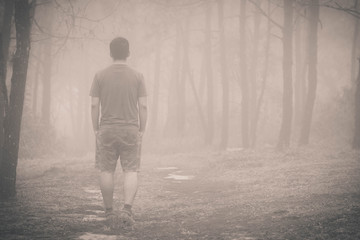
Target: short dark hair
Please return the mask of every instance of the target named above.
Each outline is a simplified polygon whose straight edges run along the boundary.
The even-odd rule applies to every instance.
[[[122,37],[118,37],[114,39],[113,39],[110,44],[110,53],[113,59],[116,60],[126,60],[129,55],[129,44],[128,40]]]

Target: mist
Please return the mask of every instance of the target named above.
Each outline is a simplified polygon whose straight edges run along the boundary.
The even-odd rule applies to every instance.
[[[26,208],[35,217],[33,222],[49,226],[49,232],[38,229],[31,231],[26,223],[21,227],[13,227],[5,217],[0,228],[5,236],[17,236],[29,234],[30,238],[63,234],[69,238],[86,239],[124,235],[131,239],[317,239],[320,235],[326,239],[339,239],[342,235],[351,238],[359,235],[356,225],[359,220],[359,107],[359,62],[360,48],[359,33],[360,3],[356,0],[330,1],[222,0],[61,0],[55,1],[39,0],[30,2],[30,46],[15,170],[17,193],[21,211],[15,214],[22,217]],[[127,64],[143,74],[147,91],[148,121],[142,144],[142,167],[137,214],[140,224],[133,232],[119,233],[107,232],[97,225],[103,221],[101,195],[97,185],[97,174],[93,168],[95,156],[95,137],[91,121],[90,88],[96,73],[112,64],[109,47],[110,41],[119,36],[127,38],[130,44],[130,53]],[[5,117],[14,80],[17,45],[16,17],[9,21],[8,48],[3,48],[5,74],[2,87]],[[58,211],[63,218],[54,220],[64,224],[61,229],[42,222],[47,215],[38,215],[39,206],[33,205],[38,200],[48,214]],[[2,46],[6,41],[6,15],[8,2],[4,0],[1,5]],[[115,190],[121,192],[122,170],[118,163]],[[2,205],[0,214],[9,215],[15,208]],[[56,185],[55,180],[74,185],[74,189],[68,193],[64,184]],[[74,228],[62,220],[69,218],[68,213],[74,214]],[[333,229],[340,214],[344,217],[338,232]],[[85,203],[85,199],[95,194],[87,208],[76,207]],[[46,194],[37,189],[33,195],[30,188],[35,186],[46,189]],[[2,119],[2,146],[7,133]],[[124,197],[116,195],[115,203],[120,205]],[[323,236],[318,231],[317,226],[323,224],[324,228]],[[51,193],[50,183],[53,179],[55,195]],[[91,211],[91,216],[84,217],[85,211]],[[60,199],[61,192],[70,199]]]
[[[180,142],[185,151],[188,147],[186,142],[200,147],[206,143],[214,147],[220,145],[222,130],[215,126],[221,126],[224,120],[223,111],[221,61],[226,61],[226,80],[229,84],[228,109],[229,134],[227,147],[236,148],[243,147],[241,122],[243,93],[241,87],[242,63],[245,67],[248,88],[249,122],[257,121],[256,133],[247,133],[256,136],[253,147],[276,146],[280,131],[282,108],[282,32],[278,26],[271,24],[269,50],[266,49],[267,20],[252,2],[248,3],[244,36],[246,48],[240,57],[239,6],[238,1],[227,1],[224,5],[224,29],[225,59],[220,58],[222,49],[219,37],[218,11],[216,5],[199,1],[148,1],[77,1],[72,3],[60,1],[56,3],[41,4],[36,8],[32,30],[32,42],[26,91],[23,126],[47,117],[54,134],[51,138],[67,142],[72,147],[89,151],[93,148],[93,144],[89,111],[89,89],[95,73],[112,62],[108,46],[111,40],[117,36],[127,37],[130,43],[130,53],[129,64],[144,74],[147,88],[150,114],[146,139],[151,143],[156,137],[156,142]],[[311,143],[327,142],[342,146],[350,143],[354,126],[351,100],[343,106],[339,105],[351,94],[354,83],[351,67],[357,69],[356,62],[352,63],[353,37],[356,18],[341,11],[323,7],[320,14],[321,24],[318,31],[318,84],[312,122]],[[306,88],[307,80],[307,67],[303,64],[307,56],[306,43],[308,22],[304,16],[295,16],[293,35],[293,71],[294,92],[298,91],[295,81],[301,81]],[[290,145],[297,146],[301,127],[301,111],[294,106],[294,113]],[[283,11],[277,2],[270,2],[271,18],[282,25]],[[49,105],[46,114],[43,101],[44,81],[50,81]],[[210,4],[209,16],[210,34],[206,33],[206,10]],[[208,71],[211,71],[212,93],[207,90]],[[256,105],[260,103],[257,120],[252,120]],[[213,103],[210,117],[208,114],[209,93]],[[214,132],[211,140],[203,140],[208,131]],[[211,54],[210,64],[205,61],[210,48]],[[203,126],[208,121],[213,122],[213,126]],[[44,69],[51,68],[46,78]],[[268,2],[261,4],[266,11]]]

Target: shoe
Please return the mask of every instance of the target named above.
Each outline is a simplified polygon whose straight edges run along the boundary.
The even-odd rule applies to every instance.
[[[123,226],[128,227],[132,227],[135,222],[135,220],[134,220],[132,212],[124,209],[120,211],[120,221]]]
[[[119,228],[119,221],[118,217],[115,213],[111,211],[112,212],[109,212],[105,214],[106,220],[106,225],[111,228],[109,229],[115,230]]]

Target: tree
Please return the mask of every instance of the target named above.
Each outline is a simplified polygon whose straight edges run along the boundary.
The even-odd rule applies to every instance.
[[[172,76],[168,88],[168,98],[167,117],[165,127],[165,131],[164,135],[168,137],[174,137],[177,133],[176,129],[177,123],[177,113],[176,108],[177,110],[178,93],[177,88],[179,80],[180,65],[181,55],[181,23],[177,23],[176,29],[175,46],[173,59],[172,66],[173,64],[172,71]]]
[[[357,66],[356,68],[357,63],[356,59],[359,53],[359,26],[360,28],[359,20],[360,22],[359,18],[354,18],[355,25],[354,26],[353,40],[352,44],[351,55],[351,82],[356,84],[356,72]],[[355,0],[354,3],[355,6],[354,7],[356,10],[360,12],[360,2],[357,0]]]
[[[151,122],[150,120],[151,126],[151,130],[154,134],[155,133],[157,128],[158,122],[158,110],[160,81],[161,60],[161,34],[159,33],[157,34],[156,43],[155,58],[154,83],[153,90],[152,103],[152,107]]]
[[[32,112],[34,117],[36,118],[37,114],[38,96],[38,90],[39,82],[38,80],[40,75],[42,62],[41,57],[42,55],[40,50],[40,55],[37,60],[36,65],[35,73],[34,76],[32,85],[33,89],[32,98]]]
[[[43,86],[42,91],[42,110],[41,108],[42,116],[42,120],[44,125],[48,130],[50,125],[51,95],[51,90],[52,66],[52,38],[50,37],[44,41],[43,46],[43,62],[42,60],[43,67],[42,82]],[[44,19],[44,30],[50,34],[51,34],[53,26],[54,10],[53,12],[52,2],[49,1],[50,7],[46,8]]]
[[[284,15],[283,38],[283,88],[282,111],[282,120],[278,143],[277,146],[280,149],[289,147],[290,143],[293,108],[292,70],[292,58],[293,24],[293,0],[284,0]]]
[[[227,76],[227,72],[226,49],[225,35],[224,24],[224,4],[223,0],[218,0],[218,10],[220,42],[220,55],[221,67],[222,89],[222,118],[223,116],[222,125],[221,138],[220,149],[227,149],[228,140],[228,136],[229,114],[229,84]]]
[[[306,64],[308,58],[307,58],[305,53],[306,51],[306,43],[303,30],[305,24],[302,15],[305,14],[304,7],[297,4],[297,10],[298,14],[297,15],[296,27],[295,36],[295,71],[294,94],[294,130],[296,138],[299,138],[301,129],[301,123],[303,114],[305,98],[306,95],[305,78],[308,64]]]
[[[240,34],[240,40],[239,44],[240,52],[240,70],[241,92],[242,96],[241,109],[241,125],[242,143],[243,147],[248,148],[249,146],[249,92],[247,76],[247,67],[246,48],[247,50],[246,43],[246,34],[245,36],[246,28],[245,30],[246,22],[246,8],[247,0],[241,0],[240,5],[240,16],[239,20],[240,20],[239,24],[240,28],[239,30]]]
[[[16,51],[13,60],[13,72],[11,80],[11,87],[9,107],[8,113],[6,115],[4,125],[5,137],[1,162],[0,171],[1,182],[0,187],[0,193],[2,198],[14,197],[16,194],[16,171],[18,160],[18,155],[22,115],[27,72],[30,47],[30,14],[31,4],[26,0],[17,0],[14,2],[15,12],[16,46]]]
[[[265,51],[264,56],[265,54],[264,68],[262,74],[262,83],[258,101],[257,102],[255,111],[254,115],[253,130],[253,135],[251,145],[253,147],[255,147],[257,138],[257,134],[256,136],[260,112],[263,102],[265,92],[268,73],[269,57],[270,46],[271,34],[271,25],[272,25],[270,20],[268,20],[267,23],[267,30],[266,34]],[[270,16],[271,12],[271,5],[270,1],[268,1],[267,6],[268,7],[267,11],[267,15]]]
[[[356,83],[355,101],[355,127],[353,141],[353,148],[356,149],[360,149],[360,57],[359,60],[359,66],[358,75]]]
[[[253,39],[252,56],[250,70],[250,90],[251,94],[250,103],[251,114],[250,127],[249,141],[251,146],[253,147],[254,145],[256,123],[257,121],[257,115],[256,111],[257,101],[257,85],[258,56],[259,34],[260,22],[261,18],[259,11],[255,11],[254,14],[254,30]],[[260,3],[258,0],[258,6],[261,7],[261,0]]]
[[[186,90],[187,70],[187,65],[186,63],[188,55],[189,47],[189,17],[188,17],[185,23],[185,28],[184,30],[181,24],[180,28],[182,43],[182,67],[180,76],[177,87],[177,92],[178,96],[177,103],[178,104],[177,109],[177,132],[178,136],[182,136],[184,134],[186,125]]]
[[[306,99],[305,108],[303,112],[302,125],[299,143],[301,145],[305,145],[309,143],[310,131],[314,105],[316,96],[317,84],[317,40],[319,16],[319,0],[314,0],[310,6],[309,13],[309,22],[308,45],[308,86]]]
[[[5,113],[7,112],[8,104],[8,92],[6,86],[7,64],[8,60],[9,46],[10,42],[11,24],[13,16],[13,9],[14,1],[10,0],[3,1],[4,5],[3,10],[1,15],[2,17],[2,22],[0,40],[0,166],[1,164],[1,158],[4,140],[4,127],[3,129],[4,123]]]
[[[212,50],[211,43],[212,45],[211,30],[211,24],[212,2],[208,1],[206,5],[206,9],[205,44],[205,54],[206,68],[207,90],[207,123],[206,140],[205,140],[207,144],[211,144],[213,140],[214,130],[214,109],[213,111],[214,105],[213,100],[214,96],[213,91],[213,83],[212,60]]]

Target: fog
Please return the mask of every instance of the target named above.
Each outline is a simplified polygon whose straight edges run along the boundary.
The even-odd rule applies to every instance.
[[[51,143],[55,146],[44,146],[45,150],[55,148],[60,144],[67,150],[91,151],[93,147],[93,137],[89,107],[90,100],[89,91],[95,73],[112,63],[109,51],[109,42],[117,36],[126,37],[130,43],[129,65],[143,73],[146,81],[150,114],[146,139],[150,142],[180,144],[183,149],[193,146],[204,147],[204,137],[210,126],[201,126],[209,120],[208,109],[207,71],[211,71],[213,86],[212,95],[213,137],[207,145],[216,147],[220,144],[223,115],[221,52],[225,51],[226,77],[229,84],[229,131],[227,148],[243,148],[241,122],[242,97],[241,84],[241,64],[246,63],[246,74],[249,87],[250,106],[250,120],[252,108],[260,102],[255,147],[276,146],[279,136],[282,113],[283,72],[282,68],[283,54],[282,41],[283,9],[280,1],[270,1],[248,2],[244,35],[246,43],[245,55],[239,53],[240,44],[239,17],[240,5],[238,1],[225,1],[224,7],[224,51],[220,42],[218,5],[215,1],[106,1],[39,1],[35,11],[31,32],[31,52],[26,91],[22,139],[23,149],[33,140],[39,146]],[[352,67],[357,69],[356,62],[352,62],[352,50],[359,52],[359,44],[353,47],[354,29],[357,19],[346,12],[321,6],[318,39],[317,88],[310,141],[313,145],[320,142],[343,145],[349,144],[353,127],[353,105],[350,97],[354,85],[351,76]],[[300,4],[295,7],[293,38],[293,89],[297,91],[295,83],[298,73],[303,84],[307,85],[307,68],[303,66],[307,56],[307,34],[308,24],[306,6]],[[291,145],[297,146],[301,122],[297,118],[292,123]],[[210,44],[207,48],[206,12],[209,7]],[[268,18],[280,26],[271,23],[269,47],[266,51]],[[48,114],[50,129],[31,129],[44,122]],[[207,50],[211,48],[211,63],[206,64]],[[50,91],[47,108],[44,104],[45,91]],[[352,1],[340,1],[347,7]],[[48,90],[44,90],[44,82],[49,82]],[[301,110],[293,109],[295,116]],[[271,16],[266,13],[269,7]],[[258,17],[258,26],[254,25]]]
[[[115,239],[336,239],[358,237],[360,177],[358,148],[360,148],[359,69],[360,44],[359,37],[360,2],[356,0],[321,0],[317,1],[237,0],[57,0],[17,1],[13,18],[7,18],[9,1],[0,1],[1,36],[4,53],[0,53],[1,97],[2,124],[0,161],[1,195],[15,195],[15,181],[18,201],[0,202],[0,234],[9,239],[18,238]],[[136,231],[114,233],[103,227],[104,219],[102,199],[95,169],[95,136],[91,120],[91,104],[90,89],[96,73],[112,64],[109,47],[110,41],[119,36],[129,39],[130,53],[127,64],[143,74],[147,91],[148,121],[142,144],[141,179],[135,205]],[[10,91],[19,87],[19,77],[24,71],[19,71],[21,19],[17,14],[21,2],[30,3],[30,50],[22,114],[19,149],[16,148],[16,127],[10,121],[18,116],[21,96]],[[114,208],[118,208],[123,201],[121,168],[117,167]]]

